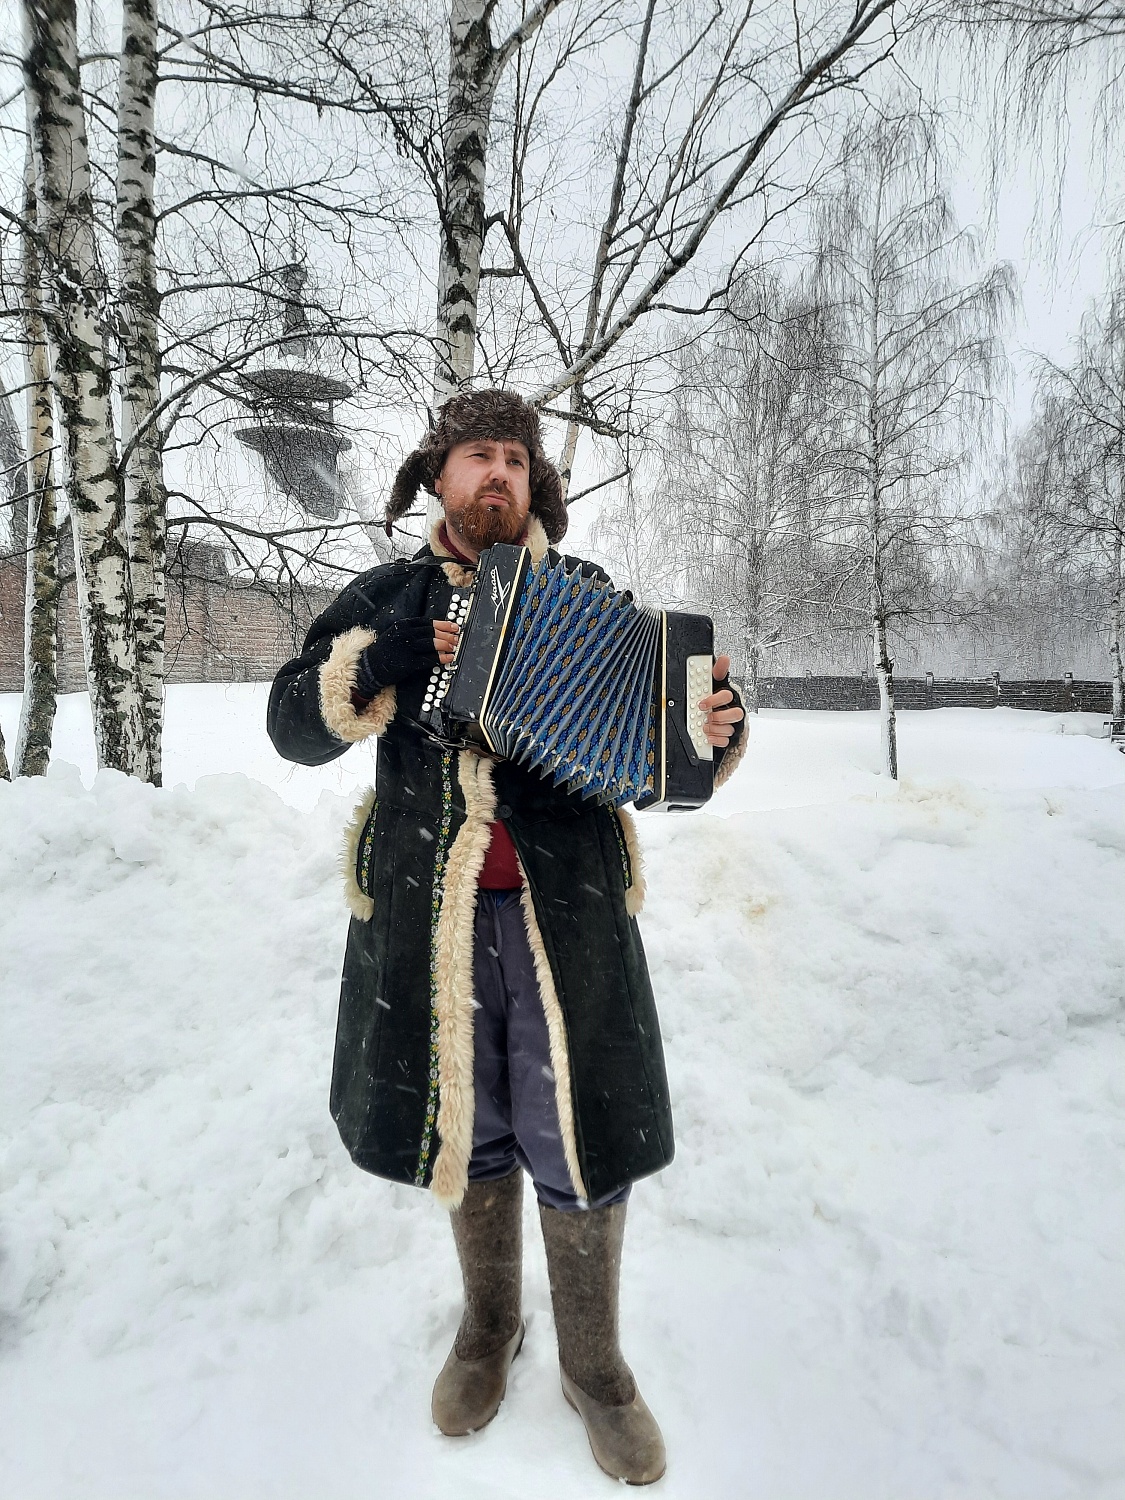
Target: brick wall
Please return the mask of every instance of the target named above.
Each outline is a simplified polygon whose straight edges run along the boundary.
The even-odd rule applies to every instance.
[[[267,681],[298,649],[310,622],[333,596],[331,590],[313,589],[283,596],[229,575],[222,550],[197,544],[180,549],[173,559],[168,580],[167,662],[169,682]],[[24,564],[21,558],[0,557],[0,691],[23,691]],[[65,586],[60,604],[58,641],[60,692],[82,691],[86,686],[76,591],[72,578]],[[60,569],[65,575],[74,572],[68,547]]]

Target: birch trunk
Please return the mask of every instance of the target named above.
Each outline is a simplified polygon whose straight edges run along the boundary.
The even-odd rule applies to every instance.
[[[143,727],[133,638],[132,607],[122,485],[116,463],[109,363],[99,313],[106,293],[97,258],[89,163],[78,59],[75,0],[22,0],[25,40],[24,70],[40,229],[47,249],[46,322],[66,465],[66,484],[73,532],[85,661],[98,763],[131,774],[144,774]]]
[[[747,648],[747,680],[745,684],[747,701],[743,704],[747,712],[757,714],[759,710],[759,692],[758,681],[761,651],[762,625],[762,560],[760,548],[752,544],[748,564],[748,595],[744,637]]]
[[[439,248],[437,314],[437,355],[433,394],[434,410],[471,382],[475,367],[479,288],[485,224],[485,196],[488,138],[497,82],[509,59],[532,37],[562,0],[540,0],[498,48],[492,41],[490,22],[497,0],[449,0],[449,60],[446,119],[443,134],[443,193]],[[431,522],[441,513],[439,501],[431,498],[428,514]]]
[[[897,727],[894,700],[893,663],[889,654],[887,638],[887,609],[884,585],[883,450],[882,438],[883,428],[880,404],[883,347],[881,337],[882,294],[877,272],[872,269],[869,285],[866,414],[870,492],[871,604],[873,664],[879,688],[882,772],[891,779],[898,780]],[[869,267],[877,265],[882,213],[882,196],[880,191],[871,233]]]
[[[572,477],[580,426],[573,414],[580,409],[582,385],[580,381],[571,388],[569,403],[570,415],[565,429],[563,445],[558,466],[562,490],[562,498],[566,503]]]
[[[485,216],[486,153],[497,71],[497,55],[491,40],[489,20],[495,0],[451,0],[449,16],[450,39],[447,111],[443,142],[444,194],[438,274],[437,335],[438,343],[434,390],[434,409],[471,381],[475,365],[478,299]]]
[[[31,236],[25,234],[23,243],[29,487],[27,497],[29,545],[26,574],[25,601],[24,687],[14,760],[16,775],[44,775],[49,765],[57,700],[57,623],[61,584],[58,565],[58,531],[54,460],[55,433],[48,344],[40,304],[41,269],[37,247]],[[29,180],[25,200],[25,218],[33,225],[37,219],[33,183]]]
[[[879,687],[882,764],[883,773],[891,779],[898,780],[897,729],[894,697],[893,662],[889,655],[886,624],[886,614],[878,585],[872,590],[872,634],[874,667]]]
[[[1112,716],[1114,731],[1119,732],[1125,728],[1125,676],[1123,672],[1123,628],[1125,624],[1125,581],[1123,577],[1123,541],[1121,533],[1116,533],[1113,546],[1114,566],[1114,590],[1110,612],[1110,642],[1109,649],[1112,667]]]
[[[155,259],[156,223],[154,205],[155,167],[154,113],[157,82],[157,28],[155,0],[124,0],[119,91],[116,214],[123,324],[123,367],[121,377],[121,430],[126,524],[132,592],[137,675],[143,715],[146,778],[160,785],[164,689],[166,502],[161,435],[156,416],[160,401],[161,361],[158,320],[160,308]]]
[[[748,654],[748,665],[747,680],[745,684],[745,698],[744,707],[747,713],[758,715],[760,704],[759,677],[761,648],[759,642],[755,639],[751,645]]]
[[[871,588],[870,603],[872,634],[873,664],[879,688],[882,771],[891,779],[898,780],[897,729],[894,698],[893,662],[889,654],[887,635],[887,610],[883,580],[883,533],[882,496],[878,477],[873,480],[871,502]]]

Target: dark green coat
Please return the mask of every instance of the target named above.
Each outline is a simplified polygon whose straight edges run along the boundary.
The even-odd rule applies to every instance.
[[[552,788],[534,772],[472,752],[444,751],[411,725],[420,710],[425,674],[384,692],[358,716],[350,700],[358,656],[374,635],[400,617],[444,617],[453,585],[466,586],[472,573],[427,547],[411,561],[396,561],[358,577],[313,624],[301,655],[280,670],[270,697],[268,729],[279,754],[303,764],[322,765],[370,734],[379,734],[376,791],[360,805],[347,843],[345,876],[353,915],[345,958],[330,1106],[344,1142],[358,1166],[390,1179],[432,1188],[442,1202],[457,1203],[465,1188],[473,1127],[473,922],[478,876],[495,818],[506,821],[525,873],[524,910],[547,1017],[560,1120],[574,1189],[594,1199],[663,1167],[673,1156],[672,1124],[657,1015],[635,913],[644,894],[631,818]],[[541,528],[533,522],[532,553],[546,550]]]

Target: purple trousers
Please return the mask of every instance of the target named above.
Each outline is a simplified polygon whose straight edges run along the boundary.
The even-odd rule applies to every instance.
[[[507,1176],[519,1165],[531,1174],[538,1198],[550,1207],[564,1211],[601,1207],[628,1198],[629,1185],[590,1204],[575,1195],[568,1172],[557,1111],[547,1025],[524,920],[519,891],[478,891],[474,938],[474,1061],[475,1111],[473,1149],[468,1171],[470,1181],[491,1181]]]

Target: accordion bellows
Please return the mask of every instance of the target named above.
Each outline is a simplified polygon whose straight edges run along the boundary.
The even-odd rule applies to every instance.
[[[707,618],[638,607],[630,596],[547,557],[534,566],[526,548],[497,545],[482,556],[470,598],[454,601],[449,614],[464,623],[456,657],[450,668],[435,671],[424,700],[423,722],[445,739],[475,738],[501,757],[532,767],[555,783],[613,805],[671,800],[696,805],[710,795],[712,761],[693,700],[710,689],[711,627]],[[668,785],[670,731],[674,761],[686,761],[687,779]]]

